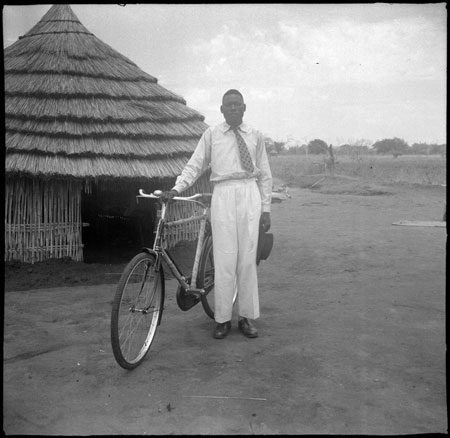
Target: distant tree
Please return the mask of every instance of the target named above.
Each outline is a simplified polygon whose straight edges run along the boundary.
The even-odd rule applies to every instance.
[[[266,145],[270,145],[274,143],[273,139],[271,137],[267,136],[266,137],[265,135],[264,140],[266,144]]]
[[[352,146],[367,146],[367,147],[371,146],[372,142],[371,140],[362,138],[358,139],[354,138],[349,138],[346,143]]]
[[[314,139],[309,142],[307,146],[308,150],[308,153],[315,154],[327,154],[328,152],[328,145],[322,140],[318,139]]]
[[[336,149],[336,153],[346,155],[350,153],[353,147],[354,146],[352,146],[348,144],[341,144],[343,145],[339,145]]]
[[[308,153],[308,148],[306,144],[302,144],[299,149],[299,152],[302,154],[307,155]]]
[[[359,152],[361,154],[369,154],[370,152],[370,150],[368,146],[357,146],[359,147],[355,147],[355,151]]]
[[[420,155],[425,155],[429,154],[430,149],[430,145],[426,143],[414,143],[411,147],[411,154]]]
[[[274,150],[274,141],[269,137],[265,137],[264,140],[266,148],[267,153],[272,153]]]
[[[301,146],[297,144],[297,145],[291,148],[290,148],[289,152],[292,153],[300,155],[301,154],[305,154],[305,151],[303,147]]]
[[[442,144],[438,145],[439,144],[432,144],[434,145],[430,145],[430,154],[435,154],[446,155],[446,144]]]
[[[420,155],[429,155],[431,154],[436,155],[441,155],[446,154],[446,144],[441,144],[441,145],[434,143],[435,144],[421,143],[414,143],[411,147],[411,154]]]
[[[410,148],[408,144],[403,139],[397,138],[390,139],[385,139],[378,141],[371,146],[376,152],[378,154],[391,154],[395,156],[401,155],[409,152]]]
[[[277,153],[282,153],[284,150],[284,144],[285,143],[281,142],[274,141],[274,151]]]
[[[291,135],[289,135],[285,144],[284,143],[284,148],[287,152],[289,154],[296,154],[298,153],[298,149],[300,146],[300,142]]]
[[[344,144],[339,146],[335,149],[336,154],[349,155],[366,155],[370,153],[370,149],[366,146],[365,145],[361,146],[356,145]]]

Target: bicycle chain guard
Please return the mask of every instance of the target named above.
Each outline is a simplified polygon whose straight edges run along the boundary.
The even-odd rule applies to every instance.
[[[176,296],[176,300],[178,305],[181,310],[186,311],[190,309],[200,302],[200,298],[186,292],[184,288],[183,288],[180,284],[177,289]],[[188,284],[190,280],[190,278],[189,277],[187,280]]]

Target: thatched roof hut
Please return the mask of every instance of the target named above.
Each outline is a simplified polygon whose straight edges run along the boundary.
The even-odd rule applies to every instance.
[[[81,237],[83,193],[98,193],[100,187],[114,196],[114,192],[126,186],[135,196],[138,187],[157,188],[172,183],[192,153],[201,135],[207,126],[202,115],[187,106],[184,99],[159,85],[156,78],[144,72],[134,63],[100,40],[83,26],[68,5],[53,5],[43,17],[32,29],[4,51],[6,152],[5,161],[6,183],[6,237],[5,260],[17,259],[31,261],[67,255],[77,260],[82,260],[82,241]]]

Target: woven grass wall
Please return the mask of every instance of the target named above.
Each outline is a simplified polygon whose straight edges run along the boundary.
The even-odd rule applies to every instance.
[[[7,178],[5,188],[5,261],[19,260],[23,262],[33,263],[51,258],[60,258],[67,256],[77,261],[83,261],[83,248],[81,236],[81,182],[74,180],[43,180],[35,178]]]

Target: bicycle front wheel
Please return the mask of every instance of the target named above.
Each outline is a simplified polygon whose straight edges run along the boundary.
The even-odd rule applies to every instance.
[[[113,302],[111,318],[111,340],[112,348],[115,358],[119,365],[126,369],[133,369],[141,363],[151,346],[162,314],[164,299],[164,275],[161,265],[156,272],[156,257],[152,254],[143,252],[134,257],[126,267],[119,281]]]

